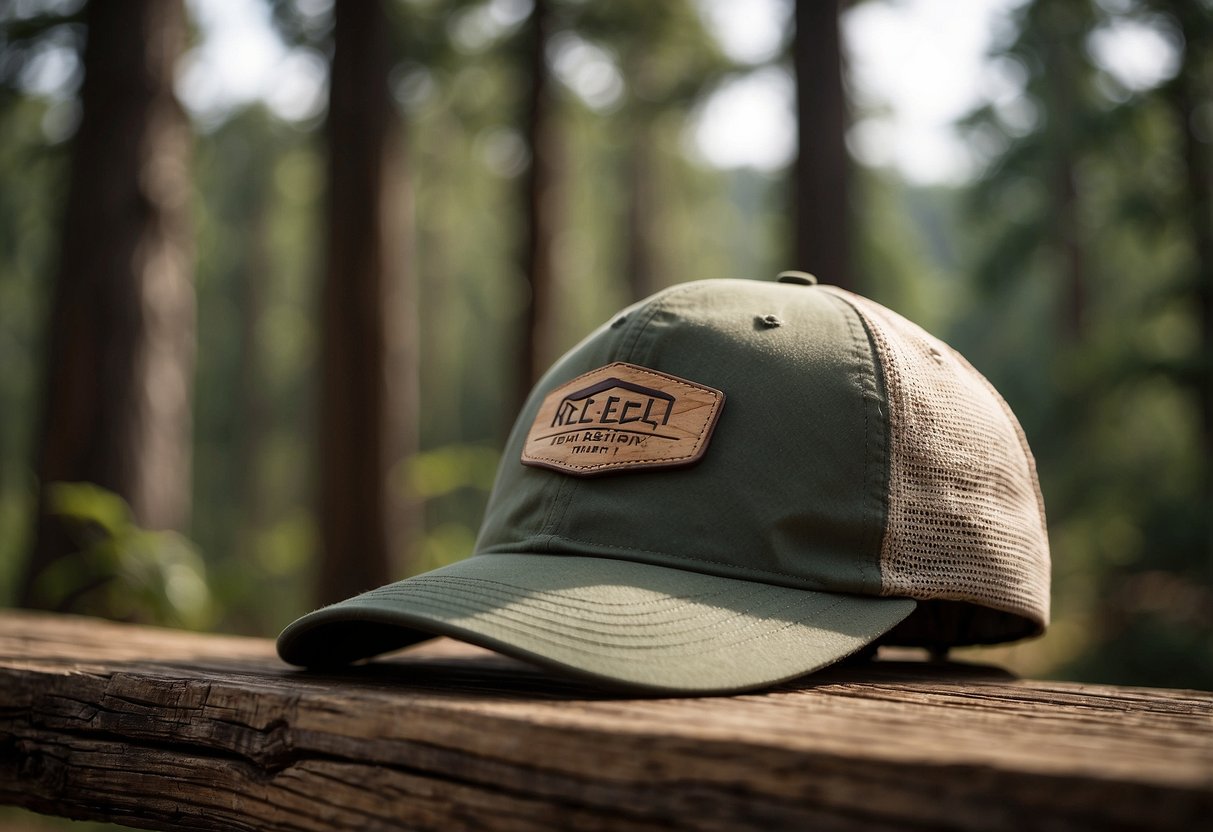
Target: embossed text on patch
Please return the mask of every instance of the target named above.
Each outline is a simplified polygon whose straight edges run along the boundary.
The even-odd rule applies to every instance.
[[[697,461],[705,451],[726,396],[721,391],[668,374],[619,361],[574,378],[547,394],[529,431],[521,459],[524,464],[555,469],[572,474],[585,476],[619,470],[686,465]]]

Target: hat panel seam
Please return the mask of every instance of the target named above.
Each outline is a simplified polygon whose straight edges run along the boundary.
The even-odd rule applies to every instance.
[[[547,553],[551,552],[553,537],[551,530],[555,526],[554,516],[558,508],[562,503],[570,484],[567,480],[561,480],[558,485],[556,492],[549,505],[542,525],[538,533],[535,537],[535,548],[541,553]]]
[[[642,335],[669,297],[675,294],[684,293],[696,287],[693,282],[672,288],[654,298],[645,313],[637,318],[628,346],[621,350],[611,359],[647,367],[649,362],[636,360],[635,355]],[[556,534],[556,530],[564,527],[564,522],[575,493],[583,485],[583,479],[571,475],[563,474],[565,480],[549,513],[541,534],[544,539],[543,543],[550,553],[554,541],[564,536]]]
[[[871,323],[878,353],[885,367],[890,424],[900,424],[901,439],[890,439],[889,518],[880,557],[887,581],[882,594],[955,600],[1040,621],[1048,618],[1048,547],[1038,483],[1020,426],[997,391],[959,352],[905,319],[867,299],[856,296],[853,303]],[[951,443],[969,453],[987,453],[980,470],[953,471],[956,460],[931,455]],[[1036,523],[1028,522],[1024,510],[1035,497]],[[998,443],[1009,427],[1017,435],[1010,443]],[[1018,507],[1018,513],[1006,517],[1006,500]],[[1004,503],[1002,514],[995,515],[994,503]],[[981,401],[965,399],[980,390]],[[1022,452],[1017,463],[1012,447]]]
[[[867,322],[858,308],[843,295],[830,291],[826,295],[845,307],[847,327],[852,339],[856,363],[855,377],[864,392],[871,392],[879,400],[882,386],[879,381],[880,361],[872,342]],[[870,581],[874,590],[879,593],[883,586],[883,575],[880,567],[881,551],[887,526],[887,503],[888,495],[886,474],[884,493],[876,499],[882,510],[876,522],[866,522],[863,534],[862,555],[858,560],[865,583]],[[887,447],[877,447],[877,439],[884,440],[888,428],[887,419],[880,434],[873,431],[871,405],[862,393],[860,399],[864,422],[863,498],[868,501],[874,487],[873,477],[875,473],[874,457],[887,462]],[[865,359],[872,374],[865,373]]]
[[[634,334],[629,345],[616,360],[623,361],[645,367],[649,367],[648,362],[651,358],[651,344],[645,354],[645,360],[640,360],[636,357],[639,346],[640,339],[658,313],[665,305],[667,300],[676,295],[685,294],[693,290],[702,288],[698,283],[685,283],[671,288],[655,297],[646,313],[636,326]]]

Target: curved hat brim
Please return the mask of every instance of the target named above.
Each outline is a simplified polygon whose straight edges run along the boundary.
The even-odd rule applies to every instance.
[[[667,693],[729,693],[762,687],[818,670],[860,650],[909,615],[915,607],[914,600],[818,592],[614,559],[540,554],[478,555],[435,571],[390,584],[300,617],[279,635],[278,654],[289,663],[310,667],[332,667],[394,650],[441,634],[620,688]]]

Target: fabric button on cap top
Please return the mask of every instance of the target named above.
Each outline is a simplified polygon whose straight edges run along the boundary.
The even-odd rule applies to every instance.
[[[363,659],[439,635],[453,636],[617,688],[687,694],[751,690],[814,671],[876,643],[945,647],[1008,641],[1042,633],[1048,623],[1049,551],[1034,463],[1019,425],[1001,397],[957,352],[902,317],[865,298],[825,285],[810,291],[782,281],[714,280],[677,285],[623,310],[555,363],[536,385],[511,431],[472,557],[310,613],[289,625],[278,638],[279,653],[287,662],[319,668]]]
[[[801,285],[817,285],[819,281],[817,277],[811,273],[800,271],[790,270],[781,272],[777,276],[777,282]]]

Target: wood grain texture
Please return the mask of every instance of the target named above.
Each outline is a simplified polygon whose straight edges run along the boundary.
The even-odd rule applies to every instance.
[[[443,639],[338,675],[296,671],[278,661],[268,640],[199,635],[75,618],[0,612],[0,801],[48,813],[162,829],[685,830],[941,828],[945,829],[1192,829],[1213,816],[1213,694],[1016,680],[1000,670],[981,666],[884,661],[834,669],[762,694],[690,699],[617,698],[476,648]]]

